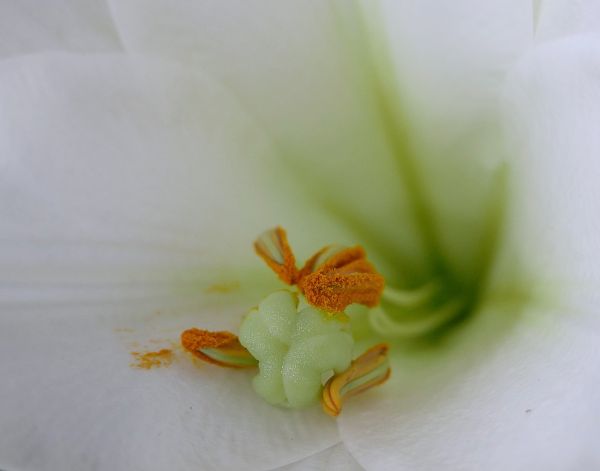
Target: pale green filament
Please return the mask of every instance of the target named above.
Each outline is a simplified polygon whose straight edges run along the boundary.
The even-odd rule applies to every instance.
[[[332,371],[339,373],[347,369],[352,361],[353,338],[350,333],[349,323],[341,319],[299,302],[298,295],[289,291],[282,290],[271,294],[261,302],[259,306],[248,313],[240,327],[239,341],[259,362],[259,373],[254,379],[253,384],[255,391],[269,403],[296,408],[307,406],[317,401],[321,392],[323,374]]]
[[[344,396],[356,389],[372,381],[383,377],[388,374],[388,371],[390,367],[388,361],[385,361],[375,369],[364,375],[359,377],[345,385],[341,388],[340,395]]]
[[[454,319],[458,317],[466,305],[466,300],[461,298],[451,298],[444,304],[436,308],[429,308],[425,307],[416,311],[408,312],[400,312],[400,314],[391,315],[380,307],[373,310],[371,314],[370,321],[374,330],[387,337],[419,337],[433,332],[445,326]]]
[[[441,283],[436,281],[435,280],[413,290],[401,290],[386,286],[382,296],[383,300],[387,301],[397,306],[401,306],[407,308],[413,308],[421,306],[430,301],[439,291],[441,287]]]
[[[499,229],[504,209],[506,185],[506,171],[502,167],[496,174],[494,184],[491,193],[484,233],[479,244],[475,272],[470,278],[463,279],[450,271],[442,272],[432,275],[432,280],[413,290],[398,290],[388,286],[383,294],[380,306],[371,312],[369,318],[371,327],[380,335],[391,338],[417,338],[435,334],[463,319],[475,308],[484,290],[498,240]]]
[[[386,337],[405,338],[415,338],[432,333],[445,326],[450,322],[458,317],[467,306],[468,298],[454,292],[448,292],[443,283],[433,281],[413,290],[403,291],[391,288],[386,288],[380,306],[370,312],[370,324],[375,331]]]
[[[257,365],[257,361],[253,357],[241,355],[236,355],[228,354],[216,349],[206,348],[208,349],[201,349],[200,351],[207,356],[224,364],[242,367],[249,366],[253,366]]]

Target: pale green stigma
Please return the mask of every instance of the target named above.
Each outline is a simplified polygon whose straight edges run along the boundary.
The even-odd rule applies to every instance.
[[[354,342],[350,332],[350,326],[345,317],[335,316],[299,302],[299,295],[288,291],[278,291],[265,298],[256,309],[250,311],[244,320],[240,329],[240,342],[259,361],[259,372],[253,381],[254,390],[264,399],[271,404],[295,408],[308,406],[318,401],[322,386],[322,377],[331,372],[340,373],[347,369],[351,362]]]

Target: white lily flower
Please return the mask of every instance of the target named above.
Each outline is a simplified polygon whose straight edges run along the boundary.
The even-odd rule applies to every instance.
[[[600,281],[598,168],[600,103],[600,12],[592,2],[542,1],[532,6],[515,1],[394,1],[357,5],[347,2],[117,0],[108,2],[57,0],[43,5],[26,1],[0,5],[0,306],[0,469],[75,469],[464,469],[468,470],[593,469],[600,465],[597,447],[600,349],[594,291]],[[249,374],[195,364],[173,347],[183,329],[194,326],[238,332],[241,315],[279,286],[251,252],[253,237],[274,224],[284,224],[301,256],[329,242],[362,243],[392,289],[417,289],[441,282],[448,302],[460,301],[457,309],[445,311],[424,303],[428,324],[406,325],[393,313],[400,294],[372,314],[373,328],[392,333],[392,380],[352,401],[335,421],[316,408],[293,411],[270,406],[252,392]],[[132,352],[168,350],[151,370],[136,368]],[[504,200],[509,206],[502,225],[500,214]]]

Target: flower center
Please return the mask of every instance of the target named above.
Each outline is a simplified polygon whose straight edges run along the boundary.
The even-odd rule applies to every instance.
[[[285,407],[298,408],[310,405],[321,399],[324,411],[333,417],[338,415],[346,398],[385,382],[390,374],[387,358],[388,347],[384,343],[373,347],[353,361],[355,345],[349,318],[343,311],[351,304],[361,304],[370,308],[378,304],[384,289],[384,279],[367,259],[364,249],[358,246],[350,248],[327,246],[317,252],[299,270],[284,229],[277,227],[262,234],[254,244],[257,253],[284,283],[298,288],[299,293],[288,290],[277,291],[268,296],[245,316],[241,326],[239,338],[231,332],[212,332],[195,328],[188,329],[180,335],[183,348],[201,360],[223,367],[236,368],[258,367],[259,371],[253,381],[254,390],[269,403]],[[325,385],[323,378],[330,379]]]

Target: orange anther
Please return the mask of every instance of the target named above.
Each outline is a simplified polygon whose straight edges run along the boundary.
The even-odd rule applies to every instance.
[[[323,248],[309,259],[301,270],[296,269],[294,256],[288,243],[285,231],[278,227],[264,233],[255,243],[256,251],[285,283],[292,285],[297,284],[300,290],[311,304],[321,309],[333,312],[343,311],[350,304],[357,303],[372,307],[377,306],[384,287],[384,279],[367,259],[364,249],[359,246],[348,248],[329,246]]]
[[[297,281],[298,273],[295,258],[287,240],[286,232],[280,227],[275,228],[264,232],[254,243],[255,251],[279,277],[285,284],[294,285]]]
[[[192,328],[181,333],[181,342],[184,349],[185,349],[201,360],[224,367],[235,368],[243,368],[256,366],[257,362],[247,350],[240,343],[237,336],[230,332],[225,331],[213,332],[196,328]]]
[[[358,303],[372,308],[377,305],[384,287],[384,280],[382,276],[376,273],[351,273],[347,274],[334,272],[326,273],[316,272],[302,279],[300,287],[309,303],[329,312],[338,312],[342,311],[351,304]]]
[[[346,399],[383,383],[390,377],[391,371],[389,367],[387,356],[388,348],[387,344],[378,344],[367,351],[351,363],[350,367],[346,371],[334,376],[328,381],[323,390],[322,397],[322,405],[325,412],[330,415],[336,417],[341,411],[343,403]]]

